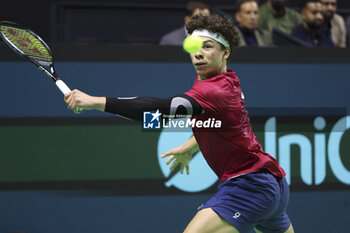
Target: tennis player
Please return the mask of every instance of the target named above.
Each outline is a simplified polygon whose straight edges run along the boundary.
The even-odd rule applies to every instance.
[[[183,232],[188,233],[247,233],[253,231],[267,233],[293,233],[294,231],[286,211],[289,198],[289,188],[285,178],[285,173],[272,156],[264,152],[253,132],[244,105],[244,96],[240,88],[240,82],[235,72],[227,68],[227,61],[231,54],[232,48],[238,46],[239,40],[233,22],[228,18],[216,15],[193,17],[186,27],[190,34],[200,36],[203,41],[203,47],[197,52],[191,55],[191,59],[197,74],[193,87],[190,91],[167,99],[162,99],[150,97],[141,97],[126,99],[122,98],[96,97],[88,95],[78,90],[72,91],[64,96],[69,108],[78,113],[75,109],[79,107],[86,109],[95,109],[115,114],[141,121],[145,107],[160,111],[167,114],[190,114],[195,120],[205,120],[212,117],[222,120],[222,129],[205,129],[193,128],[194,136],[182,145],[163,154],[162,157],[168,157],[167,163],[174,161],[172,169],[179,163],[182,171],[186,168],[188,173],[188,163],[194,153],[200,149],[207,162],[220,179],[217,193],[205,204],[200,207],[198,212]]]

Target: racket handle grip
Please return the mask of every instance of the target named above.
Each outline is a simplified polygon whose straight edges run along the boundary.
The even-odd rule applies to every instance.
[[[57,80],[55,83],[56,85],[59,89],[64,95],[72,91],[71,90],[62,80]],[[82,112],[84,109],[82,107],[78,107],[75,109],[79,112]]]
[[[55,82],[56,85],[59,89],[64,95],[72,91],[71,90],[62,80],[61,80],[59,80]]]

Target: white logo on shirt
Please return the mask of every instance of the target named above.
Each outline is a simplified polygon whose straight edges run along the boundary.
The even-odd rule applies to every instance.
[[[241,97],[244,101],[245,97],[243,93],[242,91],[241,93]]]
[[[237,211],[233,217],[235,219],[239,218],[239,217],[242,215],[238,212]]]

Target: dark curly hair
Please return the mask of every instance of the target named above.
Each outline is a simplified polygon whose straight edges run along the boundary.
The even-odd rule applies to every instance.
[[[216,15],[203,16],[205,15],[199,15],[192,17],[190,21],[186,24],[186,28],[189,34],[193,34],[191,33],[196,29],[206,29],[214,33],[219,33],[223,35],[223,36],[229,43],[231,50],[236,47],[240,44],[240,40],[238,36],[238,33],[233,21],[229,18],[228,17],[215,14]]]

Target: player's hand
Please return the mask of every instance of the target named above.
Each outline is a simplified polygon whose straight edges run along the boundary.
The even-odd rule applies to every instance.
[[[105,102],[105,98],[103,97],[96,97],[88,95],[87,94],[75,89],[71,92],[66,94],[64,97],[64,99],[67,104],[67,108],[72,109],[74,113],[81,113],[81,109],[87,110],[96,109],[104,111]]]
[[[170,170],[173,171],[176,167],[176,166],[180,165],[180,172],[182,175],[185,168],[186,170],[186,172],[189,176],[189,161],[191,160],[193,153],[190,151],[185,149],[184,145],[177,147],[170,150],[166,152],[159,157],[163,158],[168,157],[168,159],[166,162],[167,166],[168,165],[174,160],[175,160],[171,166]]]

